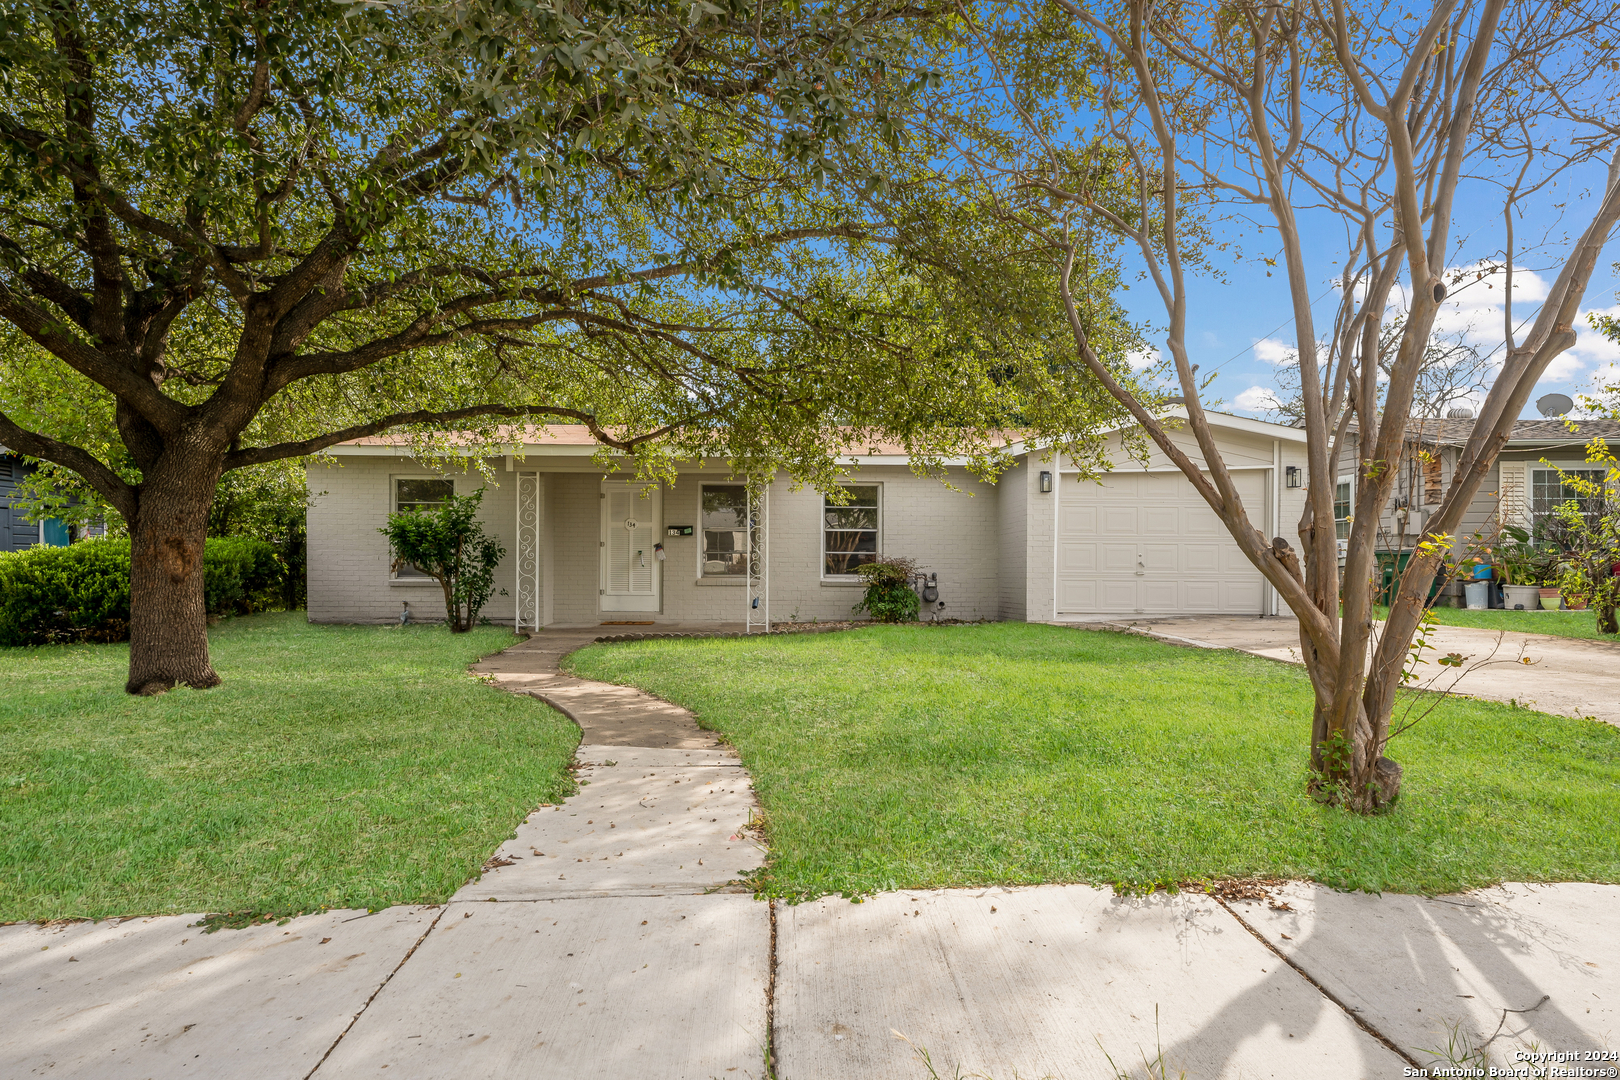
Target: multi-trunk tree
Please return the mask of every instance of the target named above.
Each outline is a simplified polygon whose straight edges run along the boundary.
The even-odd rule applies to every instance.
[[[901,437],[926,460],[950,449],[996,466],[992,432],[1013,418],[1083,447],[1089,416],[1114,409],[1050,333],[1063,314],[1050,293],[1006,281],[981,290],[910,254],[908,223],[876,215],[867,197],[910,168],[890,117],[930,80],[912,59],[929,13],[897,0],[838,0],[821,6],[697,0],[202,4],[183,0],[21,0],[0,12],[0,362],[0,443],[76,472],[125,520],[132,539],[130,692],[213,686],[202,604],[201,552],[215,486],[228,470],[312,454],[341,441],[393,429],[465,429],[496,443],[495,422],[587,424],[605,446],[652,461],[676,453],[727,457],[745,472],[783,465],[814,481],[832,476],[827,424]],[[966,240],[978,268],[996,263],[995,236]]]
[[[1316,694],[1312,738],[1313,789],[1323,798],[1366,812],[1390,805],[1400,792],[1401,768],[1386,755],[1394,697],[1432,583],[1511,429],[1549,363],[1574,343],[1573,323],[1620,212],[1620,129],[1615,122],[1620,19],[1610,3],[1440,0],[1416,7],[1350,0],[1124,1],[1101,8],[1067,0],[1020,0],[988,8],[961,7],[962,32],[944,61],[946,88],[913,119],[952,149],[939,157],[942,178],[978,194],[987,214],[1018,224],[1059,270],[1059,287],[1082,359],[1217,513],[1241,549],[1299,618],[1302,652]],[[1218,259],[1233,244],[1262,249],[1293,317],[1310,483],[1296,541],[1264,535],[1237,491],[1209,425],[1186,336],[1194,302],[1189,278],[1219,272]],[[1449,290],[1468,285],[1456,262],[1505,266],[1505,353],[1441,503],[1405,570],[1381,633],[1374,614],[1377,528],[1406,445],[1438,311]],[[1092,346],[1083,269],[1099,234],[1125,241],[1164,312],[1162,352],[1178,386],[1201,462],[1173,442],[1165,415],[1111,372]],[[1533,257],[1554,274],[1548,296],[1530,318],[1512,305],[1512,279],[1527,246],[1514,230],[1527,215],[1538,231],[1562,216]],[[1356,502],[1342,570],[1332,507],[1337,472],[1354,423]],[[1323,320],[1313,297],[1336,286],[1337,308]]]

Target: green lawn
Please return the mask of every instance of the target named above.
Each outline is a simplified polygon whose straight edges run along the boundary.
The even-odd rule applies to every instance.
[[[1545,611],[1475,610],[1437,607],[1432,609],[1436,623],[1446,625],[1541,634],[1562,637],[1620,642],[1620,636],[1599,633],[1596,628],[1596,618],[1592,611]],[[1383,616],[1384,609],[1379,609],[1379,618]]]
[[[1304,794],[1311,690],[1298,668],[1227,652],[1185,649],[1122,634],[1018,624],[895,628],[765,639],[665,640],[588,648],[571,658],[576,674],[639,686],[695,710],[701,722],[734,742],[754,776],[767,818],[773,855],[760,884],[769,893],[786,896],[991,883],[1073,882],[1145,884],[1235,876],[1309,877],[1337,887],[1410,892],[1448,891],[1503,880],[1620,881],[1620,730],[1473,700],[1452,700],[1390,749],[1407,770],[1404,796],[1393,814],[1369,819],[1318,806]]]
[[[296,612],[230,620],[211,631],[212,656],[226,683],[215,690],[136,698],[122,693],[128,647],[104,644],[0,651],[0,921],[163,912],[300,911],[324,905],[364,907],[441,901],[479,871],[480,864],[538,803],[557,800],[572,789],[565,768],[579,736],[573,725],[536,702],[499,691],[466,675],[466,664],[513,642],[510,632],[490,627],[454,637],[442,627],[312,627]]]

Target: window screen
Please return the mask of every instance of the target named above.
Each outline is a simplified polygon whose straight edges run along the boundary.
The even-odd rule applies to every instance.
[[[454,494],[453,480],[416,478],[397,478],[395,482],[395,512],[432,510]],[[409,562],[401,562],[394,571],[395,579],[417,579],[430,577]]]
[[[396,480],[396,511],[430,509],[448,500],[453,493],[453,480],[401,478]]]
[[[853,575],[858,567],[875,561],[879,549],[880,487],[876,485],[863,486],[848,486],[843,489],[850,497],[849,502],[839,505],[824,499],[824,572],[828,577]]]
[[[746,574],[747,530],[747,494],[745,485],[702,485],[701,527],[703,539],[702,576],[730,576]]]

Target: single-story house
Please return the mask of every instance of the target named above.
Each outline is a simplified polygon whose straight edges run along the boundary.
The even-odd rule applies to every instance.
[[[1128,457],[1118,432],[1112,438],[1114,469],[1099,480],[1082,480],[1074,466],[1034,447],[1013,446],[1016,464],[992,484],[979,481],[958,463],[947,465],[949,484],[914,474],[904,453],[882,445],[847,457],[849,502],[838,506],[778,475],[756,507],[722,461],[693,462],[680,468],[674,482],[646,489],[621,475],[605,475],[593,458],[599,447],[583,427],[559,426],[513,433],[509,452],[483,461],[496,478],[484,496],[482,519],[507,550],[486,618],[520,627],[629,623],[848,620],[862,588],[855,568],[879,554],[911,558],[937,581],[937,598],[923,613],[945,618],[1057,621],[1121,615],[1277,614],[1279,601],[1188,482],[1157,449],[1145,464]],[[381,528],[389,513],[487,486],[476,468],[447,475],[422,467],[401,439],[376,436],[339,445],[309,465],[308,617],[316,622],[391,622],[408,606],[413,618],[443,618],[442,596],[435,581],[408,566],[394,568]],[[1231,415],[1210,414],[1215,434],[1253,520],[1271,535],[1294,536],[1305,488],[1287,484],[1305,471],[1304,433],[1294,428]],[[1201,458],[1189,432],[1173,436],[1196,461]]]
[[[1518,526],[1533,532],[1537,523],[1575,494],[1565,487],[1559,470],[1600,480],[1607,470],[1586,463],[1586,445],[1595,437],[1603,437],[1614,448],[1620,441],[1620,423],[1607,419],[1576,419],[1574,432],[1561,419],[1517,420],[1503,449],[1465,513],[1456,534],[1460,549],[1493,543],[1504,525]],[[1414,421],[1409,426],[1403,460],[1399,463],[1395,490],[1381,516],[1378,548],[1387,551],[1410,551],[1440,505],[1476,421],[1467,417]],[[1336,528],[1341,539],[1348,536],[1356,483],[1357,433],[1352,429],[1343,447],[1335,497]]]

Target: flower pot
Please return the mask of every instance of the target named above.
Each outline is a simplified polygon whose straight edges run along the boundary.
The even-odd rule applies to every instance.
[[[1473,610],[1483,610],[1489,608],[1489,590],[1492,584],[1487,580],[1467,581],[1465,588],[1467,608]]]
[[[1488,580],[1493,576],[1493,566],[1486,564],[1478,564],[1473,569],[1473,579]]]
[[[1537,586],[1515,585],[1507,585],[1505,589],[1506,597],[1503,605],[1508,609],[1538,610],[1540,606],[1540,590]]]
[[[1538,590],[1542,609],[1549,610],[1558,610],[1561,605],[1560,589],[1556,587],[1543,587]]]

